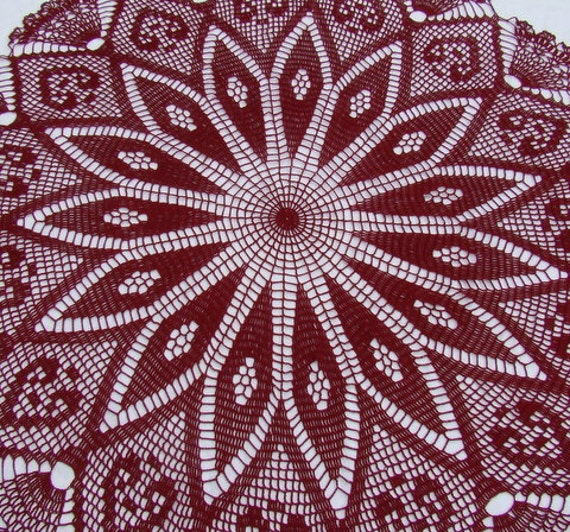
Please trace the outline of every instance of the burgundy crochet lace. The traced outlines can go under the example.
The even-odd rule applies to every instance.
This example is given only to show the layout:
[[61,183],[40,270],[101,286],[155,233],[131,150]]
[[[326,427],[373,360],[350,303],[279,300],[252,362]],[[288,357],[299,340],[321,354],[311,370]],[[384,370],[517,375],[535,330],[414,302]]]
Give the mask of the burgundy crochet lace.
[[501,20],[485,0],[60,0],[47,4],[12,35],[12,54],[0,71],[0,525],[2,531],[177,531],[564,532],[570,529],[570,50],[547,34],[536,34],[528,24]]

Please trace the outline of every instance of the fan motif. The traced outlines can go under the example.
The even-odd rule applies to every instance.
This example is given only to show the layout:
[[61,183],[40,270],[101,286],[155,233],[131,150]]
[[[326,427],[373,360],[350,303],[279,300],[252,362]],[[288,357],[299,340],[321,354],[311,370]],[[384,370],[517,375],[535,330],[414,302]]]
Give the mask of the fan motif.
[[0,525],[8,530],[374,530],[390,531],[565,530],[570,526],[569,467],[570,463],[568,282],[570,189],[567,178],[570,131],[569,54],[565,46],[521,23],[500,20],[485,1],[222,0],[201,2],[85,0],[49,3],[14,33],[0,126],[0,333],[2,374],[0,409]]

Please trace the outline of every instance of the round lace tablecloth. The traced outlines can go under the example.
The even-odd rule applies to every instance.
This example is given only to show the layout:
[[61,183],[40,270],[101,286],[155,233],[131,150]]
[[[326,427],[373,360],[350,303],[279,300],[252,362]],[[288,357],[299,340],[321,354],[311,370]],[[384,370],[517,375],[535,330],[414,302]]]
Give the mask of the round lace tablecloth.
[[485,0],[56,0],[25,20],[12,37],[11,53],[0,72],[0,531],[179,531],[564,532],[570,529],[570,268],[570,49],[522,22],[501,20]]

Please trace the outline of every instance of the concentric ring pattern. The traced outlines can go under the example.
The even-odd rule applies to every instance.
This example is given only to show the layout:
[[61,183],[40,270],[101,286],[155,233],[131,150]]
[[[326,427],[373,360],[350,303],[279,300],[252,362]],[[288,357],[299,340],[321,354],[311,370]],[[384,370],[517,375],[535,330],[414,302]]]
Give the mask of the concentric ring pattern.
[[383,532],[566,531],[570,526],[570,299],[569,295],[570,225],[570,49],[522,22],[501,20],[485,0],[61,0],[47,4],[12,35],[12,54],[0,72],[0,411],[0,528],[12,531],[379,531]]

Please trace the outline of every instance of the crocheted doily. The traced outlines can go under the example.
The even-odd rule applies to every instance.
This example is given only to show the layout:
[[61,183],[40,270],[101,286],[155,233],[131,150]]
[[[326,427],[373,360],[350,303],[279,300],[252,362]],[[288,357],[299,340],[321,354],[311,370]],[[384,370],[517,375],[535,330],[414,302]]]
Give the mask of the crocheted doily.
[[570,164],[570,49],[522,22],[500,20],[486,0],[60,0],[47,4],[15,32],[0,77],[0,529],[11,531],[407,531],[566,531],[570,529]]

